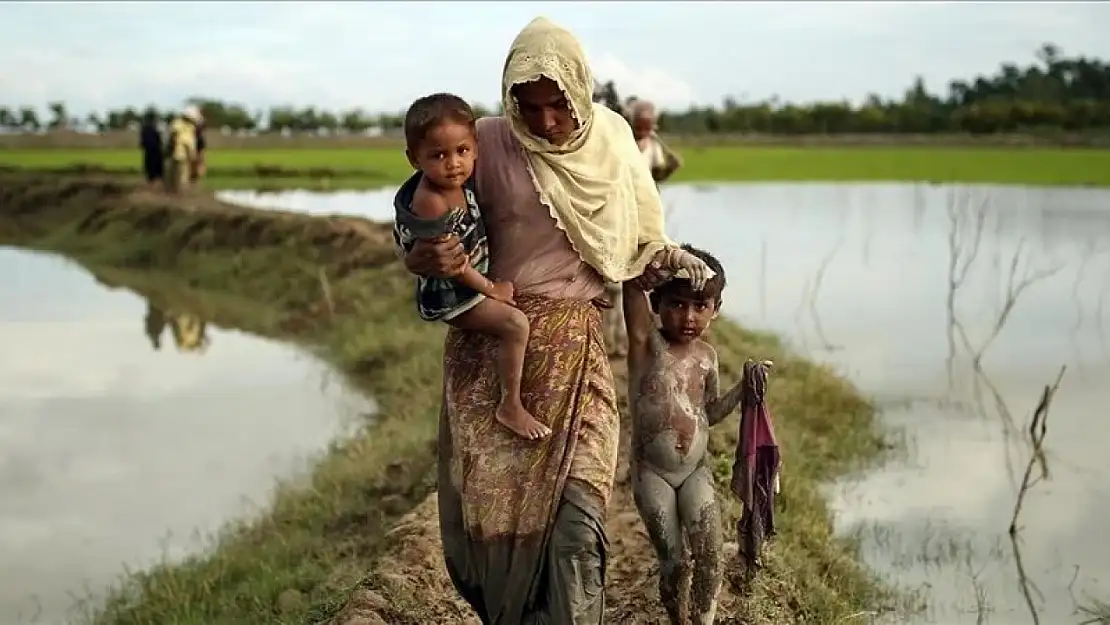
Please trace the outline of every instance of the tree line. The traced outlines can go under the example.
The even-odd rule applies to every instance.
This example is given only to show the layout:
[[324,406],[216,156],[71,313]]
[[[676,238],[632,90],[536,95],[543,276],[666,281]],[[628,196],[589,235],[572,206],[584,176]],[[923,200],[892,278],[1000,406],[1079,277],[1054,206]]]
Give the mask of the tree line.
[[[685,111],[661,111],[659,121],[660,132],[687,134],[718,133],[812,134],[865,133],[937,133],[954,132],[978,134],[1047,130],[1086,131],[1110,128],[1110,63],[1084,56],[1066,57],[1057,45],[1048,43],[1035,52],[1036,62],[1023,67],[1011,62],[1001,64],[994,73],[965,80],[951,80],[944,93],[931,93],[918,76],[900,99],[870,95],[861,106],[839,101],[804,104],[782,102],[776,96],[758,102],[741,102],[729,96],[720,107],[693,107]],[[362,133],[372,130],[390,132],[402,127],[403,113],[371,113],[359,108],[338,112],[315,107],[274,106],[264,111],[221,99],[197,97],[188,101],[201,107],[208,126],[233,132]],[[70,129],[109,131],[135,128],[147,112],[167,122],[175,112],[129,107],[74,118],[63,101],[49,103],[45,117],[33,106],[0,107],[0,127],[10,132]],[[621,99],[617,85],[610,81],[598,84],[595,99],[619,110],[636,96]],[[478,115],[499,113],[477,106]]]

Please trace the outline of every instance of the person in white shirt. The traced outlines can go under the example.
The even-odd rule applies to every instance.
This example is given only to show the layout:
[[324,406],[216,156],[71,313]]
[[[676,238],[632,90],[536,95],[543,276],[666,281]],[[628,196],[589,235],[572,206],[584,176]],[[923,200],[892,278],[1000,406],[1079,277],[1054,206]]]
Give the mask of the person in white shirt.
[[657,123],[656,108],[652,102],[640,99],[635,99],[628,106],[628,116],[632,127],[633,133],[641,152],[648,164],[656,183],[661,183],[674,174],[683,165],[680,157],[674,152],[661,140],[656,131]]

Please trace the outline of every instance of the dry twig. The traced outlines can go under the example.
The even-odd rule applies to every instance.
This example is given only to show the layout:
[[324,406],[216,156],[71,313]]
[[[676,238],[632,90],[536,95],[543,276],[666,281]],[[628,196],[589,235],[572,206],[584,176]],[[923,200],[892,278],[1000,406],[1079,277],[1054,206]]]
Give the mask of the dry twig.
[[[1038,404],[1030,421],[1028,431],[1032,449],[1023,477],[1015,503],[1012,517],[1008,530],[1013,550],[1020,588],[1035,625],[1039,625],[1040,621],[1033,595],[1035,592],[1043,602],[1043,596],[1026,573],[1019,543],[1019,528],[1018,523],[1025,499],[1030,489],[1042,481],[1049,479],[1049,471],[1044,450],[1044,442],[1047,432],[1047,421],[1052,401],[1058,389],[1066,369],[1066,364],[1060,370],[1052,386],[1045,386]],[[1040,476],[1034,476],[1034,470],[1040,467]]]

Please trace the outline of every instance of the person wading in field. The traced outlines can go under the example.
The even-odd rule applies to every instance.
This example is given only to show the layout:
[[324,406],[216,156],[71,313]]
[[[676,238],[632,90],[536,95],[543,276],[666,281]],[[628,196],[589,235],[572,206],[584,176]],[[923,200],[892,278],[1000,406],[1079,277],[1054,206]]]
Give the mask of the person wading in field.
[[[489,280],[512,282],[516,306],[528,317],[529,330],[520,393],[526,409],[553,432],[542,440],[525,440],[492,420],[500,399],[497,371],[498,341],[486,333],[450,327],[445,344],[443,402],[440,422],[438,492],[440,524],[446,567],[454,586],[486,625],[602,625],[607,542],[603,523],[615,480],[620,424],[613,378],[601,331],[604,283],[635,279],[649,291],[682,268],[694,276],[707,276],[710,268],[698,257],[678,248],[665,235],[660,197],[627,122],[617,113],[592,102],[593,77],[580,44],[571,33],[543,18],[536,18],[519,33],[507,54],[502,77],[503,116],[478,119],[475,188],[489,243]],[[440,241],[416,240],[409,251],[399,248],[410,271],[429,278],[457,277],[469,263],[457,236]]]
[[[627,115],[638,147],[651,172],[653,180],[658,184],[670,178],[682,165],[681,159],[659,137],[656,131],[657,123],[656,108],[652,102],[637,98],[628,105]],[[621,285],[617,283],[606,283],[606,293],[612,307],[603,312],[603,325],[606,344],[610,357],[620,357],[626,355],[628,342],[624,318]]]
[[169,166],[167,181],[167,189],[173,193],[182,193],[187,191],[192,183],[192,171],[198,155],[197,146],[197,127],[204,120],[197,106],[190,105],[186,107],[182,114],[172,121],[169,130],[169,138],[167,147]]

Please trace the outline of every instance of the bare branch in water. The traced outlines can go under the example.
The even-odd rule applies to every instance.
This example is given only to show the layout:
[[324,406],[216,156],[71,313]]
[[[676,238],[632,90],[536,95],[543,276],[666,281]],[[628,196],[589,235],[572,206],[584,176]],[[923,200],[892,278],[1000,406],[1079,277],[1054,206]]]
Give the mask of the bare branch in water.
[[[1018,531],[1018,521],[1024,501],[1025,496],[1031,488],[1041,481],[1049,479],[1049,471],[1043,445],[1047,430],[1047,420],[1052,402],[1067,368],[1064,364],[1060,369],[1053,384],[1044,388],[1041,398],[1030,421],[1028,432],[1032,446],[1032,452],[1025,471],[1014,507],[1012,519],[1008,530],[1011,536],[1015,535]],[[1033,470],[1040,467],[1040,475],[1034,478]]]
[[760,262],[760,282],[759,286],[760,296],[760,309],[761,319],[766,319],[767,315],[767,271],[768,249],[766,237],[761,237]]
[[[1066,364],[1060,370],[1052,386],[1045,385],[1041,398],[1031,418],[1028,430],[1032,451],[1025,469],[1013,510],[1013,514],[1008,530],[1013,550],[1019,581],[1019,586],[1030,612],[1034,625],[1039,625],[1040,621],[1033,594],[1037,594],[1043,603],[1044,597],[1027,575],[1022,558],[1019,542],[1019,521],[1026,495],[1037,484],[1050,478],[1044,447],[1044,442],[1047,432],[1047,422],[1052,401],[1066,371]],[[1040,475],[1034,477],[1034,471],[1039,467]]]
[[[946,365],[949,381],[949,387],[953,386],[954,376],[953,367],[956,349],[954,327],[956,317],[955,308],[956,293],[966,280],[970,268],[978,254],[981,244],[983,228],[989,205],[989,198],[985,198],[978,206],[973,215],[973,226],[970,249],[965,250],[961,235],[965,215],[966,195],[957,200],[954,191],[950,191],[947,205],[947,209],[950,226],[948,238],[949,254],[947,300],[946,298],[948,355]],[[961,266],[960,259],[966,250],[966,256]]]
[[1098,334],[1101,347],[1105,353],[1110,354],[1110,340],[1108,340],[1104,320],[1104,314],[1106,297],[1110,284],[1110,278],[1102,280],[1103,286],[1099,294],[1094,313],[1096,318],[1096,327]]
[[811,319],[816,333],[822,344],[822,348],[828,351],[837,350],[839,346],[831,344],[824,333],[817,305],[817,299],[819,291],[823,282],[823,278],[830,264],[844,244],[845,237],[842,229],[836,243],[830,251],[822,260],[813,278],[812,288],[809,293],[808,304]]
[[981,360],[985,352],[1001,332],[1009,318],[1021,294],[1028,288],[1037,282],[1048,278],[1057,273],[1063,268],[1064,264],[1058,264],[1050,268],[1026,273],[1025,277],[1018,281],[1017,275],[1025,241],[1023,237],[1019,242],[1011,261],[1009,274],[1004,302],[991,332],[978,349],[973,352],[973,362],[977,365]]
[[808,335],[803,320],[804,308],[810,297],[811,280],[807,277],[803,282],[799,301],[794,316],[794,320],[797,326],[803,354],[809,352],[808,339]]

